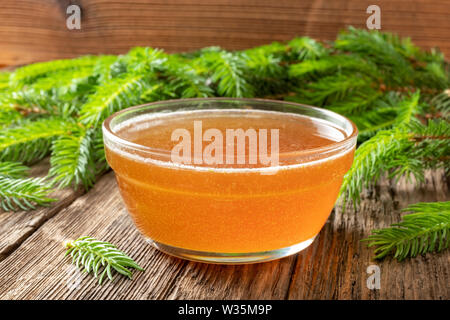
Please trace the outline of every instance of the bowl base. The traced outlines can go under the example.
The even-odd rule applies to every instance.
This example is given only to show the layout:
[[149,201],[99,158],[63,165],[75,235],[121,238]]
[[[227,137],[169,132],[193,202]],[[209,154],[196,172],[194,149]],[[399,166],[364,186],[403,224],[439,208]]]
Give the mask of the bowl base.
[[218,264],[247,264],[264,262],[283,258],[297,253],[305,249],[314,241],[315,237],[316,236],[294,245],[274,250],[258,252],[242,253],[218,253],[192,250],[176,247],[161,243],[148,238],[146,238],[147,241],[159,250],[167,254],[180,258],[198,262]]

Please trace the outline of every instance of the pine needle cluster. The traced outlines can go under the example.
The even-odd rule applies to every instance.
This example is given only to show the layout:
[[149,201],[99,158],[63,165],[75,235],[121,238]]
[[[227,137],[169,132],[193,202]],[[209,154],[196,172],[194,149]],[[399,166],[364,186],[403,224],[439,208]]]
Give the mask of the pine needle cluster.
[[[68,186],[90,188],[98,176],[107,169],[102,143],[101,124],[112,113],[133,105],[168,99],[218,96],[235,97],[254,97],[280,99],[315,105],[335,111],[352,119],[360,129],[359,144],[352,169],[346,174],[341,192],[342,201],[350,200],[357,206],[362,188],[372,186],[382,174],[387,174],[392,178],[414,176],[418,182],[423,181],[424,170],[431,168],[443,168],[449,173],[450,142],[449,121],[450,110],[449,65],[438,50],[423,51],[406,38],[401,38],[393,34],[349,28],[340,33],[335,41],[325,43],[306,37],[299,37],[285,43],[277,42],[241,51],[228,51],[218,47],[209,47],[191,53],[168,54],[161,50],[147,47],[134,48],[124,55],[87,56],[78,58],[37,63],[19,68],[12,72],[0,72],[0,168],[0,202],[4,210],[29,209],[52,201],[47,195],[55,188]],[[43,179],[28,178],[23,166],[32,164],[49,155],[51,166],[48,176]]]

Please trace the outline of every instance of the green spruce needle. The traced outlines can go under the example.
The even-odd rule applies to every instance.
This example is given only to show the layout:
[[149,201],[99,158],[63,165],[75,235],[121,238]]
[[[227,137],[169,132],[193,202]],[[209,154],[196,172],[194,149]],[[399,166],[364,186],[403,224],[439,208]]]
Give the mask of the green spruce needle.
[[65,256],[71,255],[72,259],[72,263],[79,269],[92,274],[98,279],[98,283],[101,285],[105,278],[105,275],[111,281],[113,281],[113,270],[131,279],[132,279],[132,269],[144,271],[135,261],[119,250],[112,244],[104,241],[100,241],[88,236],[83,236],[74,241],[65,243],[65,246],[67,250]]
[[449,247],[450,241],[450,202],[435,202],[431,203],[417,203],[408,207],[403,210],[411,213],[403,216],[402,221],[387,228],[372,231],[372,235],[362,241],[369,241],[369,247],[376,246],[375,255],[375,259],[381,259],[391,254],[400,261],[408,257],[413,257],[430,252],[439,252]]
[[43,178],[13,178],[7,175],[0,175],[0,206],[4,211],[33,210],[38,206],[45,206],[57,199],[47,197],[53,191],[49,182]]

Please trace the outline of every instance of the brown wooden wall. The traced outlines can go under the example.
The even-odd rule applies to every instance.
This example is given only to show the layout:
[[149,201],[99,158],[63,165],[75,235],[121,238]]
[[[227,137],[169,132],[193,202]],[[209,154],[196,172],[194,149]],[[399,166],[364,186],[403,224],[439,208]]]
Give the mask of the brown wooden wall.
[[[450,0],[319,0],[133,0],[127,1],[105,0],[0,0],[0,65],[9,65],[76,56],[84,54],[113,53],[123,53],[133,46],[143,45],[163,48],[170,52],[190,50],[211,45],[219,45],[229,49],[245,48],[277,40],[286,40],[298,35],[306,35],[320,39],[334,39],[338,31],[348,25],[364,28],[368,15],[365,9],[371,4],[378,4],[381,8],[381,22],[382,30],[397,32],[404,36],[410,36],[419,45],[425,47],[439,46],[446,55],[450,57]],[[82,9],[81,30],[67,30],[66,25],[66,7],[71,4],[78,4]]]

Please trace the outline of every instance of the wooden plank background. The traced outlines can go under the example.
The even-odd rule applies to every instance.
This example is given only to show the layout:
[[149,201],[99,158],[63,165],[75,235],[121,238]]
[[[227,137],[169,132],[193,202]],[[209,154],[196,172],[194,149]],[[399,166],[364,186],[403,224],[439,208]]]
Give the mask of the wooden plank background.
[[[0,65],[15,65],[60,58],[65,58],[88,54],[111,53],[115,54],[127,52],[132,46],[151,46],[163,48],[170,52],[191,50],[212,45],[219,45],[229,49],[240,49],[263,44],[276,40],[286,40],[298,35],[307,35],[321,40],[334,39],[338,31],[348,25],[365,28],[367,16],[366,8],[373,3],[381,7],[381,30],[396,32],[403,36],[409,36],[419,45],[425,48],[438,46],[446,55],[450,56],[450,0],[335,0],[331,1],[319,0],[141,0],[120,1],[98,0],[0,0]],[[81,30],[67,30],[66,25],[66,8],[71,4],[78,4],[82,10]]]

